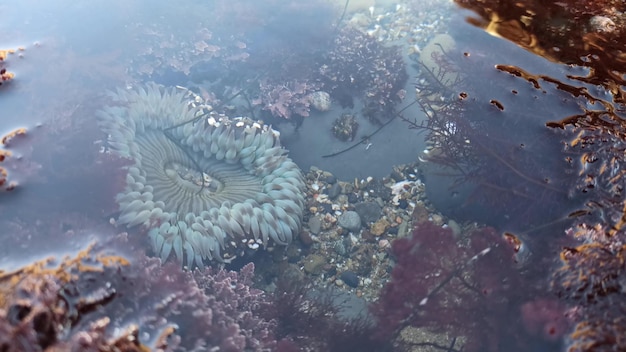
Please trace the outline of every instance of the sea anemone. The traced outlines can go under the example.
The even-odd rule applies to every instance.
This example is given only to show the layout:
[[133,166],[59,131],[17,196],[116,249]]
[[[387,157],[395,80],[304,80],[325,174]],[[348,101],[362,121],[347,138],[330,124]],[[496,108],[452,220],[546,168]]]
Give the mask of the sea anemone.
[[194,264],[202,266],[205,259],[227,262],[239,255],[247,248],[255,249],[273,243],[287,246],[300,229],[304,203],[304,182],[300,169],[286,155],[287,151],[281,147],[277,132],[268,127],[244,118],[230,119],[213,111],[206,115],[207,106],[197,107],[187,91],[150,84],[136,90],[118,90],[109,94],[113,101],[112,105],[98,112],[99,124],[108,137],[108,144],[112,152],[131,160],[126,179],[126,188],[117,197],[120,213],[117,223],[131,227],[141,225],[147,229],[156,253],[165,261],[173,253],[190,267]]

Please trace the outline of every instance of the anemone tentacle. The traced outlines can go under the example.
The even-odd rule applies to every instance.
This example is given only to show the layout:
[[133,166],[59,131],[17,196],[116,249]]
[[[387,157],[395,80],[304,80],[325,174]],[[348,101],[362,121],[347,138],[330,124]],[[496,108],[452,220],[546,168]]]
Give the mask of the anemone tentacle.
[[204,260],[230,261],[249,245],[250,241],[267,246],[270,241],[282,245],[289,244],[300,229],[304,205],[304,181],[298,166],[287,157],[287,152],[280,144],[277,133],[268,127],[243,118],[233,119],[212,112],[209,118],[197,119],[204,110],[191,104],[188,95],[181,91],[152,84],[133,90],[118,90],[109,94],[113,104],[97,113],[98,122],[102,130],[108,134],[108,144],[112,152],[131,160],[126,179],[126,187],[116,198],[121,212],[117,222],[132,227],[141,225],[147,228],[155,251],[164,261],[173,254],[189,266],[202,266]]

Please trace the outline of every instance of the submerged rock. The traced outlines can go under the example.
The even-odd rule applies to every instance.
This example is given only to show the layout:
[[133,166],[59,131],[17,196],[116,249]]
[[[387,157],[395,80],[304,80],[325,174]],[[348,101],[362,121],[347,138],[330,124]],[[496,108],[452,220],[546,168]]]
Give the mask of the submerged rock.
[[361,219],[358,213],[354,211],[348,211],[338,217],[338,225],[350,231],[354,232],[358,232],[361,228]]

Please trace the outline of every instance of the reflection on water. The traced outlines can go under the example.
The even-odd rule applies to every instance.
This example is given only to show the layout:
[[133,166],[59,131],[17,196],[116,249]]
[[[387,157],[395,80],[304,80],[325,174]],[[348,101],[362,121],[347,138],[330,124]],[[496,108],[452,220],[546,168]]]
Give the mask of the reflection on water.
[[0,117],[2,141],[0,152],[0,237],[0,350],[25,351],[55,348],[149,350],[406,351],[524,351],[624,349],[618,337],[625,332],[624,275],[624,93],[623,48],[626,18],[619,3],[600,1],[578,9],[576,0],[547,5],[530,2],[513,6],[489,1],[446,1],[346,1],[232,0],[172,2],[136,0],[122,2],[4,3],[0,38]]

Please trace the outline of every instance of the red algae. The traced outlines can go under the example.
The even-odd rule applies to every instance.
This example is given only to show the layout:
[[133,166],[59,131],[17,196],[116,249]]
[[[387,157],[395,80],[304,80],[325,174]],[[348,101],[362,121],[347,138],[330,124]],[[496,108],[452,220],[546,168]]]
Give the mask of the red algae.
[[391,279],[382,290],[379,301],[374,304],[373,311],[379,322],[377,333],[386,338],[397,335],[402,329],[411,326],[447,333],[451,336],[465,336],[464,351],[500,351],[505,348],[510,351],[524,351],[531,347],[525,333],[551,341],[551,336],[535,335],[536,331],[542,331],[553,317],[548,315],[539,321],[526,320],[524,326],[518,317],[537,306],[534,289],[540,287],[541,277],[538,282],[517,270],[519,266],[514,259],[515,250],[505,239],[490,228],[477,229],[457,240],[450,229],[444,229],[427,221],[417,225],[411,237],[396,239],[392,244],[392,250],[397,262],[391,274]]
[[[541,245],[561,247],[558,268],[551,273],[551,292],[557,295],[558,301],[536,301],[523,306],[522,311],[527,330],[535,335],[553,336],[564,341],[567,351],[625,350],[626,302],[623,295],[626,257],[626,205],[624,201],[626,134],[624,107],[626,100],[623,44],[626,40],[626,7],[623,2],[610,0],[590,1],[568,0],[556,2],[530,1],[514,3],[486,0],[455,0],[457,4],[474,12],[476,16],[467,16],[467,22],[549,61],[557,67],[558,74],[541,74],[508,62],[497,62],[494,68],[530,85],[536,91],[537,101],[546,96],[560,97],[560,101],[545,105],[554,110],[565,104],[578,105],[578,111],[554,116],[545,122],[546,129],[551,130],[560,141],[562,150],[551,163],[566,161],[562,168],[568,184],[558,181],[566,193],[571,206],[570,210],[562,209],[567,216],[553,216],[553,224],[560,221],[567,229],[568,239],[544,238]],[[537,193],[533,200],[539,209],[546,204],[546,197]],[[545,113],[542,104],[529,112],[529,116]],[[523,90],[516,87],[512,91],[517,98],[523,95]],[[464,102],[473,96],[462,92]],[[546,179],[546,184],[554,185],[554,179]],[[564,318],[569,324],[558,323]],[[540,175],[531,170],[530,176]],[[553,320],[547,325],[543,319]]]

